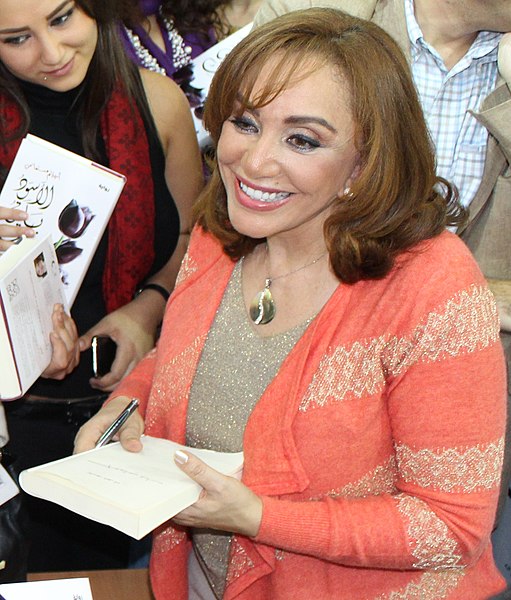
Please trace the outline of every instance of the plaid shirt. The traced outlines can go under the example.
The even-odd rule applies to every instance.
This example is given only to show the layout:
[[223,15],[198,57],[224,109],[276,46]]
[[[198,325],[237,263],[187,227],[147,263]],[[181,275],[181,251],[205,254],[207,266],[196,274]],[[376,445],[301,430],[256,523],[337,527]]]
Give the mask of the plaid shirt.
[[488,132],[474,117],[469,111],[478,111],[482,103],[495,87],[498,74],[497,62],[498,46],[503,34],[492,32],[480,32],[467,53],[449,72],[442,59],[436,50],[426,42],[415,18],[413,0],[405,0],[405,9],[408,31],[411,44],[411,60],[413,76],[422,104],[425,116],[437,152],[437,172],[441,176],[457,185],[462,203],[467,207],[474,197],[481,181],[484,168]]

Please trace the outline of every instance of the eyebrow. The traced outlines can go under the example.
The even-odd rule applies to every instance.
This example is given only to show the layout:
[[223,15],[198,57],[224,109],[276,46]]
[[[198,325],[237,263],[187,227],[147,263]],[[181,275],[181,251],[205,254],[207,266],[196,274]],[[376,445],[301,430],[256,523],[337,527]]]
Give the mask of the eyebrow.
[[[64,0],[61,4],[48,15],[47,14],[46,20],[50,20],[63,9],[67,5],[74,1],[72,0]],[[23,32],[28,30],[31,28],[28,26],[23,26],[23,27],[7,29],[0,30],[0,34],[11,34]]]
[[[322,126],[331,132],[335,134],[337,133],[336,128],[331,125],[328,121],[320,117],[308,116],[302,116],[299,115],[295,116],[291,116],[286,118],[284,122],[287,124],[296,125],[306,125],[312,123]],[[246,107],[248,108],[246,109],[257,117],[259,117],[260,112],[258,109]],[[241,104],[240,96],[237,96],[236,100]]]
[[327,129],[333,133],[337,133],[337,131],[328,121],[324,119],[319,117],[309,116],[291,116],[285,119],[285,124],[301,125],[305,125],[310,123],[314,123],[322,126]]

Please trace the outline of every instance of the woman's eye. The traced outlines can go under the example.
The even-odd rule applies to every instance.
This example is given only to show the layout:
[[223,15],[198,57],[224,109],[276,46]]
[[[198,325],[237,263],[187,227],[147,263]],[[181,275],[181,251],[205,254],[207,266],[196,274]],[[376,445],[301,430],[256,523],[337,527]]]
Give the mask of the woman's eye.
[[58,26],[63,24],[69,20],[75,9],[74,6],[67,11],[63,14],[54,18],[50,21],[51,26]]
[[5,44],[16,45],[20,45],[24,43],[29,37],[28,33],[23,35],[19,35],[11,37],[5,38],[1,42]]
[[320,147],[320,143],[316,139],[303,135],[299,135],[295,134],[288,137],[287,140],[294,148],[300,151],[305,152],[313,150]]
[[231,117],[229,120],[234,126],[237,129],[242,132],[249,133],[256,133],[258,130],[256,124],[251,120],[246,117]]

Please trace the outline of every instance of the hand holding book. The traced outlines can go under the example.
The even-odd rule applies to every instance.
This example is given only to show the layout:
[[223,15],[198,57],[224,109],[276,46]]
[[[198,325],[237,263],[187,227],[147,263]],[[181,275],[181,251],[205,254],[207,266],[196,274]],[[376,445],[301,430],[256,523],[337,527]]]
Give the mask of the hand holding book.
[[177,524],[190,527],[212,529],[231,532],[253,537],[257,535],[262,517],[262,499],[237,479],[224,475],[208,465],[194,454],[193,449],[189,451],[176,450],[174,460],[181,470],[203,488],[198,500],[190,506],[174,516],[172,520]]
[[34,237],[35,233],[33,229],[8,223],[13,222],[22,222],[28,218],[28,214],[24,211],[3,206],[0,206],[0,251],[3,251],[13,244],[12,238],[17,238],[21,235],[25,235],[27,237]]
[[[262,500],[241,482],[242,453],[220,453],[181,446],[172,442],[143,436],[144,422],[138,411],[131,415],[119,431],[118,437],[122,446],[129,453],[119,452],[117,444],[96,448],[97,441],[131,401],[127,396],[119,396],[108,403],[80,429],[75,441],[76,460],[93,460],[96,465],[107,465],[109,474],[116,472],[130,474],[128,480],[116,482],[132,492],[128,503],[125,493],[119,500],[116,509],[112,508],[113,501],[107,489],[87,489],[88,482],[78,480],[82,475],[65,466],[68,459],[30,470],[37,476],[38,471],[58,485],[71,486],[80,496],[70,497],[65,504],[59,491],[48,486],[44,487],[27,484],[29,473],[23,476],[24,490],[59,503],[86,516],[111,525],[138,539],[160,523],[170,518],[177,524],[210,528],[253,536],[257,534],[262,516]],[[92,495],[100,501],[94,511],[85,512],[85,499],[81,500],[82,495]],[[145,478],[146,490],[140,490],[134,471],[135,467]],[[165,479],[168,487],[155,493],[150,487],[157,480],[161,482]],[[136,501],[134,492],[148,496]],[[130,513],[135,520],[130,523],[124,512]],[[93,453],[107,451],[103,458]],[[107,514],[106,505],[112,511]]]
[[61,380],[77,366],[80,359],[80,349],[78,343],[78,334],[74,320],[66,313],[62,304],[56,304],[53,309],[52,318],[53,330],[50,334],[50,339],[52,346],[52,356],[50,364],[43,372],[41,376],[45,378],[49,378]]
[[[27,493],[59,504],[84,516],[116,528],[133,537],[139,539],[167,520],[174,518],[186,518],[209,523],[211,527],[222,527],[252,535],[257,532],[261,516],[261,510],[258,498],[238,480],[243,462],[243,453],[225,453],[186,447],[164,439],[145,436],[136,439],[140,446],[140,452],[128,452],[117,442],[23,471],[20,476],[20,485]],[[185,473],[173,459],[178,451],[189,455],[189,473]],[[185,509],[194,504],[196,510],[186,514]],[[199,479],[206,485],[207,489],[201,487]]]

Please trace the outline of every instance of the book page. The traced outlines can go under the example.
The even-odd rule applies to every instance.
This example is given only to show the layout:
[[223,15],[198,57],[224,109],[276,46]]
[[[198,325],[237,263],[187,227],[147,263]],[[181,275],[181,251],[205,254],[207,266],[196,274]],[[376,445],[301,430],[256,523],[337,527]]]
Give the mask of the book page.
[[[17,259],[15,264],[3,274],[0,280],[0,295],[10,343],[10,350],[14,357],[22,393],[26,391],[48,365],[51,359],[52,351],[50,336],[52,329],[51,314],[56,303],[66,304],[61,282],[59,268],[51,237],[47,236],[41,240],[25,238],[17,245],[8,250],[0,259],[0,267],[3,260],[8,261],[13,256],[19,257],[20,252],[26,248],[23,257]],[[7,382],[1,380],[0,385],[0,397],[5,399],[4,386]]]
[[25,210],[29,215],[28,219],[22,224],[31,228],[41,237],[51,233],[56,251],[66,296],[71,306],[124,185],[125,177],[30,134],[23,140],[0,194],[0,205]]
[[[244,453],[222,453],[186,447],[164,439],[142,436],[143,448],[139,453],[127,452],[118,442],[24,471],[20,476],[20,485],[26,492],[58,503],[85,516],[116,527],[137,538],[139,534],[127,519],[123,525],[121,519],[110,522],[107,514],[114,515],[113,508],[133,518],[133,523],[138,523],[141,515],[153,512],[159,516],[151,528],[160,524],[199,498],[201,487],[181,471],[174,461],[174,454],[177,449],[188,450],[215,469],[227,475],[240,476]],[[140,532],[140,537],[147,532]]]
[[0,584],[0,600],[89,600],[93,600],[92,592],[88,578],[72,578],[70,579],[49,580],[18,583]]

